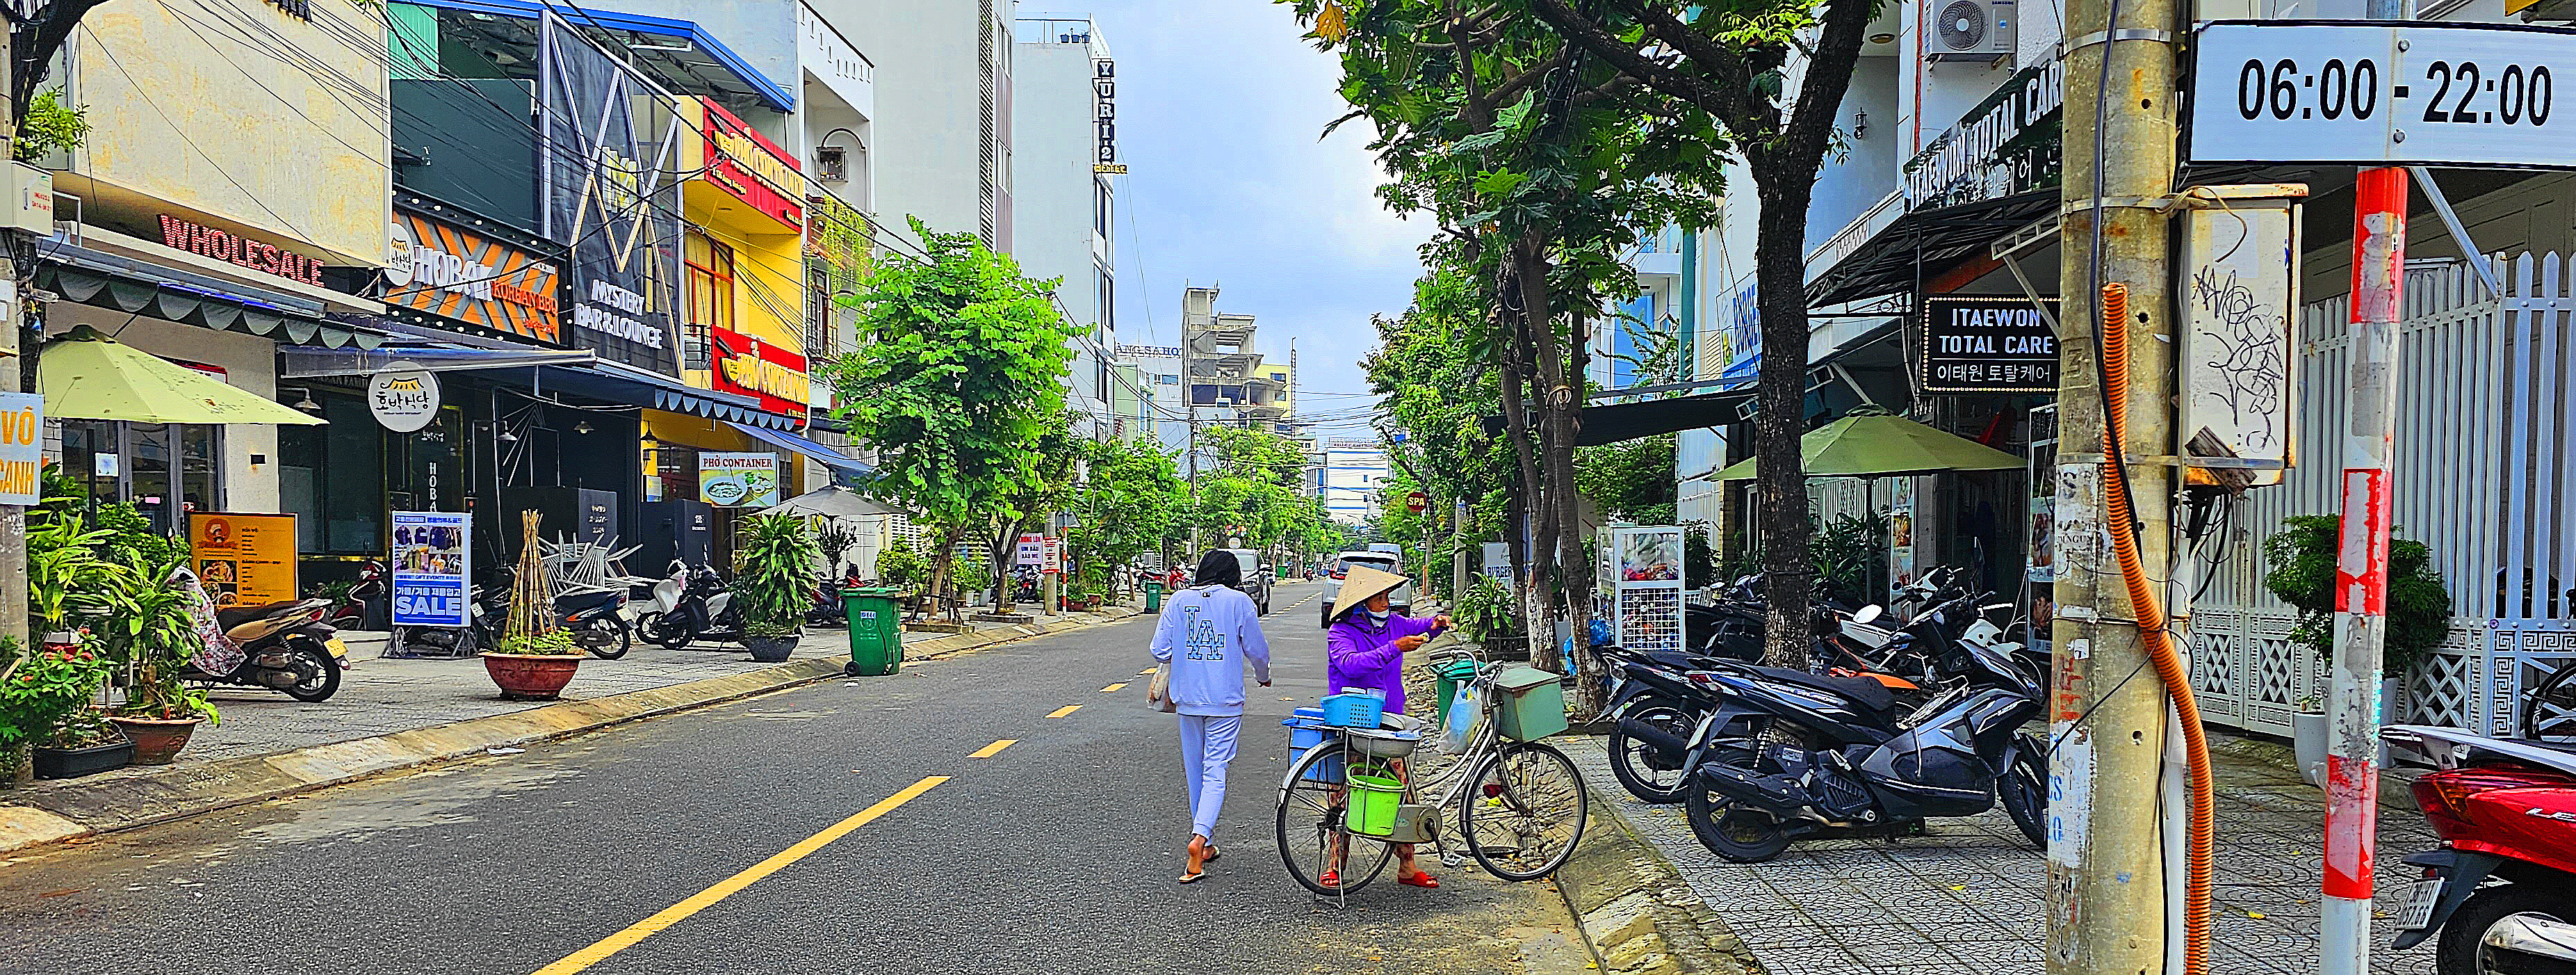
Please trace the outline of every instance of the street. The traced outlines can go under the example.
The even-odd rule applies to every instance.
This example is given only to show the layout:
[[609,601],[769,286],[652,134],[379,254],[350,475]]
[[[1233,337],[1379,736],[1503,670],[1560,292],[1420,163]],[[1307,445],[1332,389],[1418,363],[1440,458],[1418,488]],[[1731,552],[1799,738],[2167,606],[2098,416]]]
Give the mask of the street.
[[1548,884],[1508,884],[1453,867],[1437,892],[1373,884],[1342,909],[1313,900],[1281,870],[1272,840],[1272,793],[1286,759],[1279,718],[1322,692],[1324,643],[1311,614],[1324,585],[1281,585],[1268,624],[1277,686],[1252,699],[1219,839],[1225,855],[1200,885],[1174,884],[1187,828],[1173,720],[1143,702],[1150,616],[911,666],[895,677],[832,681],[497,755],[122,834],[8,861],[0,875],[0,972],[221,971],[410,973],[1139,971],[1583,972],[1590,960]]

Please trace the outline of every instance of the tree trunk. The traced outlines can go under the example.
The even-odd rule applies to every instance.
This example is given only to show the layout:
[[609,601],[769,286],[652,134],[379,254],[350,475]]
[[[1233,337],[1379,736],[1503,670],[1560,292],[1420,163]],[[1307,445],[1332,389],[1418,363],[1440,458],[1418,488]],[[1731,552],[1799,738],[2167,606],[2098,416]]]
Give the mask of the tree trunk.
[[1801,450],[1805,421],[1808,331],[1804,285],[1804,220],[1812,190],[1803,180],[1766,180],[1757,172],[1760,204],[1756,262],[1761,356],[1757,381],[1758,412],[1755,416],[1758,500],[1767,604],[1765,659],[1772,666],[1805,668],[1811,644],[1811,528]]
[[967,531],[963,526],[943,527],[938,548],[932,555],[932,568],[927,594],[932,606],[946,594],[946,585],[955,557],[955,543],[966,535]]
[[[1512,329],[1501,341],[1504,357],[1501,393],[1507,431],[1520,475],[1519,491],[1515,492],[1514,518],[1506,533],[1513,553],[1515,578],[1522,603],[1525,636],[1533,661],[1538,660],[1542,647],[1553,647],[1553,626],[1546,609],[1544,566],[1545,536],[1526,531],[1540,509],[1542,484],[1532,438],[1532,419],[1523,392],[1526,373],[1521,363],[1529,317],[1525,310],[1514,313],[1507,308],[1503,316]],[[1507,270],[1499,277],[1496,299],[1509,306],[1515,276]],[[1534,550],[1530,543],[1533,538],[1542,541]]]
[[1539,517],[1537,572],[1528,605],[1545,608],[1529,621],[1533,666],[1553,672],[1564,672],[1564,662],[1556,633],[1559,605],[1557,599],[1565,590],[1563,575],[1569,556],[1579,561],[1579,550],[1567,551],[1568,496],[1571,492],[1571,392],[1565,377],[1565,361],[1555,330],[1555,312],[1547,286],[1546,239],[1529,233],[1514,242],[1509,255],[1512,287],[1516,289],[1522,307],[1520,336],[1538,386],[1539,464],[1537,513]]
[[1010,522],[1002,524],[1000,533],[990,551],[990,559],[993,575],[991,581],[994,593],[993,612],[1003,615],[1012,612],[1016,605],[1013,597],[1015,589],[1012,563],[1016,555],[1016,539],[1025,526],[1025,522]]

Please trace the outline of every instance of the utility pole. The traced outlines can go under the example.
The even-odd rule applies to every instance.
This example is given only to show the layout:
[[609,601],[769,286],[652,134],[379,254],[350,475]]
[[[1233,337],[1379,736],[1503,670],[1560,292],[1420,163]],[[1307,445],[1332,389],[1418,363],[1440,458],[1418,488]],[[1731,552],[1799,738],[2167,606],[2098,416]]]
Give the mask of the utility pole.
[[[28,633],[29,617],[26,547],[26,510],[24,506],[0,505],[0,637],[17,639],[22,647],[32,651],[35,640],[44,635]],[[27,298],[19,279],[19,269],[14,266],[14,247],[0,247],[0,320],[6,323],[0,330],[0,374],[7,375],[0,388],[12,392],[32,392],[26,378],[35,374],[29,352],[21,347]],[[0,78],[0,145],[14,149],[16,126],[14,114],[14,70]],[[12,63],[13,31],[0,30],[0,71]],[[14,243],[16,231],[5,234]],[[0,153],[0,158],[12,158],[10,154]]]
[[[2046,971],[2051,975],[2136,975],[2166,968],[2167,882],[2161,847],[2158,789],[2166,752],[2169,704],[2109,547],[2109,532],[2128,532],[2133,508],[2138,556],[2148,580],[2171,579],[2171,499],[2174,492],[2173,338],[2168,206],[2176,169],[2176,0],[2120,0],[2114,24],[2112,0],[2067,0],[2064,105],[2061,364],[2056,606],[2051,732]],[[2105,444],[2104,389],[2097,363],[2103,285],[2117,282],[2128,289],[2126,411],[2121,444],[2130,506],[2111,511],[2104,492],[2113,471]]]

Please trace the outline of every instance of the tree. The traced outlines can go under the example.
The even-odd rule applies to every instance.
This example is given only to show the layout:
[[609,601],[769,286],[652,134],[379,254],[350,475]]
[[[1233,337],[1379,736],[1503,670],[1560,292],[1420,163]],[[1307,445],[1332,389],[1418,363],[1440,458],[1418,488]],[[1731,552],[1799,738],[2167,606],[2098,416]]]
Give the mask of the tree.
[[1581,448],[1576,455],[1576,480],[1584,496],[1595,503],[1603,517],[1649,525],[1673,524],[1677,518],[1678,485],[1674,476],[1677,453],[1677,437],[1667,434],[1622,442]]
[[1152,438],[1114,439],[1089,444],[1088,478],[1077,505],[1085,530],[1086,558],[1096,558],[1113,568],[1129,565],[1143,552],[1160,550],[1183,518],[1187,486],[1180,478],[1174,455],[1164,452]]
[[1402,431],[1403,438],[1387,437],[1386,452],[1401,474],[1396,496],[1418,488],[1426,493],[1431,511],[1447,513],[1465,501],[1469,518],[1452,526],[1446,544],[1425,554],[1432,559],[1472,539],[1509,538],[1515,567],[1528,563],[1517,526],[1523,482],[1510,446],[1485,428],[1484,418],[1501,412],[1501,371],[1491,362],[1498,331],[1470,271],[1439,265],[1417,283],[1414,303],[1399,318],[1375,318],[1381,346],[1362,362],[1381,404],[1386,432]]
[[1809,522],[1801,454],[1809,330],[1804,286],[1805,218],[1866,28],[1880,0],[1766,0],[1712,6],[1683,0],[1589,0],[1580,12],[1570,0],[1530,0],[1533,11],[1582,50],[1613,66],[1619,78],[1718,119],[1756,186],[1759,211],[1755,265],[1759,330],[1764,351],[1757,378],[1756,452],[1768,606],[1766,655],[1777,665],[1802,659],[1809,635]]
[[[1525,589],[1537,663],[1560,667],[1551,630],[1560,613],[1588,619],[1593,575],[1585,564],[1572,456],[1583,396],[1581,380],[1586,333],[1599,308],[1635,295],[1635,274],[1615,258],[1645,234],[1672,224],[1705,227],[1713,216],[1727,145],[1707,110],[1651,93],[1574,46],[1532,12],[1535,0],[1499,0],[1471,7],[1455,0],[1286,0],[1314,24],[1318,46],[1342,56],[1344,98],[1376,127],[1379,162],[1396,178],[1379,192],[1391,208],[1432,213],[1443,234],[1428,247],[1430,263],[1463,269],[1503,328],[1492,346],[1508,437],[1523,486],[1533,489],[1540,544]],[[1598,661],[1585,654],[1587,672],[1598,673]]]
[[863,343],[821,370],[838,394],[838,416],[848,424],[850,437],[877,450],[881,469],[870,489],[938,526],[941,538],[932,554],[931,593],[944,592],[957,543],[970,530],[1021,515],[1011,502],[1045,486],[1039,442],[1065,422],[1063,377],[1071,359],[1072,326],[1057,312],[1052,297],[1057,282],[1028,280],[1009,256],[992,253],[975,235],[933,233],[917,217],[910,222],[930,262],[890,261],[872,270],[856,300]]
[[1027,449],[1035,467],[1035,476],[1023,482],[1002,498],[985,529],[990,533],[985,581],[992,586],[992,604],[997,612],[1009,612],[1013,607],[1012,570],[1015,562],[1017,538],[1024,533],[1045,528],[1047,515],[1070,508],[1080,487],[1080,473],[1088,444],[1073,433],[1077,414],[1068,409],[1041,430]]

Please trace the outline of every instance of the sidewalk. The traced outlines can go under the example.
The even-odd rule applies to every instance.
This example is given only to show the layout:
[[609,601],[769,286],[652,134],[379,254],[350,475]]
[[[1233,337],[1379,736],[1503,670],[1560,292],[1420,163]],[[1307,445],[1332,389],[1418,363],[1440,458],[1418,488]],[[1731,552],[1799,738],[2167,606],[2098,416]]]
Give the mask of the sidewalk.
[[[1935,820],[1930,835],[1899,840],[1843,839],[1800,842],[1775,861],[1751,866],[1724,862],[1696,841],[1678,806],[1648,806],[1618,786],[1599,740],[1566,741],[1592,789],[1596,807],[1616,815],[1647,841],[1753,953],[1767,975],[2040,975],[2045,941],[2043,859],[1999,809],[1971,820]],[[2216,916],[2211,961],[2213,972],[2307,975],[2318,957],[2323,794],[2286,769],[2249,758],[2243,749],[2213,753],[2217,776]],[[2383,919],[2401,902],[2416,871],[2398,860],[2435,842],[2415,811],[2382,805],[2379,835],[2378,890]],[[2391,956],[2384,948],[2393,934],[2384,919],[2377,927],[2373,971],[2382,975],[2432,975],[2429,947]]]

